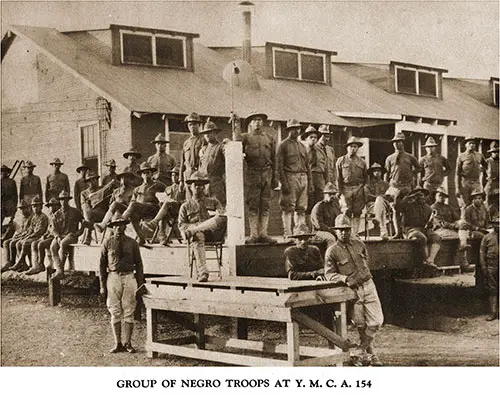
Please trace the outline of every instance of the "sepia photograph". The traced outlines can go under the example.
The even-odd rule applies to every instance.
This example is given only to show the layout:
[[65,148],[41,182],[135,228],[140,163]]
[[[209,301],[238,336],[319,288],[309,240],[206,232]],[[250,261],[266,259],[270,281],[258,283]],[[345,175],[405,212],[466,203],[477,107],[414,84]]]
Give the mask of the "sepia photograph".
[[[1,1],[1,367],[55,367],[218,367],[219,378],[191,385],[159,378],[157,387],[233,388],[322,387],[322,381],[292,379],[290,385],[250,376],[230,383],[221,367],[358,367],[364,378],[326,380],[322,394],[334,387],[370,388],[377,370],[366,367],[499,367],[499,2],[493,1],[242,1]],[[148,388],[156,384],[125,382],[113,380],[115,388]]]

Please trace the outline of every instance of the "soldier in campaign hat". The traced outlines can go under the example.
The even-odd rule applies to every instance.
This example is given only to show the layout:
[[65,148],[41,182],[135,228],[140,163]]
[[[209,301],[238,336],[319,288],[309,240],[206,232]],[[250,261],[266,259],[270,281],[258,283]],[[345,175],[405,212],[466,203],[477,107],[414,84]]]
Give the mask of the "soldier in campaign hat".
[[18,195],[16,182],[10,178],[11,169],[5,165],[1,165],[1,198],[0,202],[1,206],[1,220],[2,226],[4,218],[8,217],[12,217],[16,211],[16,207],[18,199]]
[[320,173],[326,171],[328,176],[326,181],[337,185],[337,177],[335,163],[336,165],[336,157],[334,148],[331,145],[331,138],[333,134],[327,125],[320,125],[317,132],[321,133],[315,146],[317,153],[318,158],[315,169],[312,170]]
[[162,183],[168,187],[171,183],[171,170],[175,167],[176,163],[173,156],[166,152],[166,146],[169,141],[165,138],[163,134],[158,134],[155,138],[151,143],[155,145],[156,149],[156,153],[148,158],[148,163],[157,170],[154,175],[154,179]]
[[122,171],[122,173],[128,172],[135,176],[131,182],[134,187],[139,186],[142,182],[142,178],[140,172],[140,166],[138,160],[142,158],[142,155],[135,148],[131,148],[127,151],[122,156],[128,160],[128,164]]
[[23,165],[23,169],[25,170],[25,175],[21,179],[20,183],[19,198],[31,202],[36,197],[42,197],[42,186],[40,176],[34,175],[33,171],[36,166],[32,161],[26,160]]
[[391,210],[390,201],[391,198],[385,194],[389,187],[389,183],[383,180],[383,176],[385,169],[379,164],[375,162],[369,167],[368,172],[369,178],[368,182],[365,186],[365,195],[367,212],[374,215],[373,223],[380,228],[380,236],[383,240],[387,240],[389,236],[387,228],[388,217]]
[[322,134],[311,125],[309,125],[301,136],[301,140],[304,142],[308,152],[309,164],[311,171],[311,185],[309,189],[307,214],[310,214],[315,204],[323,199],[323,190],[328,180],[328,169],[326,163],[326,159],[317,148],[317,143]]
[[[199,153],[201,149],[205,144],[205,141],[202,135],[200,135],[200,130],[203,124],[201,118],[198,114],[194,112],[188,115],[187,115],[184,121],[191,135],[183,143],[181,160],[180,165],[180,179],[183,184],[190,177],[192,173],[198,170],[200,165],[200,160]],[[186,189],[186,197],[190,198],[191,193],[189,189]]]
[[108,173],[102,177],[101,182],[102,186],[104,186],[110,183],[113,183],[113,188],[117,188],[119,187],[119,183],[118,178],[116,171],[117,165],[115,160],[114,159],[110,159],[103,164],[108,167]]
[[76,172],[81,176],[75,181],[74,188],[74,199],[75,207],[80,211],[82,210],[81,205],[81,193],[87,189],[88,185],[86,179],[86,174],[89,170],[88,166],[83,163],[77,167]]
[[87,183],[87,188],[81,194],[81,200],[82,214],[85,220],[85,225],[86,229],[83,240],[83,244],[89,245],[91,241],[91,233],[94,227],[94,224],[102,221],[108,208],[107,207],[108,200],[104,195],[104,190],[99,188],[99,183],[98,183],[100,176],[94,171],[90,170],[86,175],[85,179]]
[[443,184],[445,176],[447,176],[451,168],[447,159],[438,152],[438,145],[433,137],[429,136],[423,146],[428,153],[419,160],[420,171],[418,180],[418,184],[422,184],[424,188],[428,189],[430,193],[429,198],[431,200],[430,204],[432,204],[437,189]]
[[490,221],[490,226],[494,229],[482,238],[480,246],[480,265],[483,276],[485,288],[487,292],[490,311],[490,313],[486,319],[488,321],[492,321],[499,318],[499,230],[500,222],[498,217]]
[[292,247],[289,247],[284,251],[285,265],[289,279],[294,280],[313,280],[324,275],[323,258],[319,249],[319,248],[313,245],[309,245],[309,240],[316,234],[309,232],[306,225],[302,225],[289,237],[295,239],[296,245]]
[[327,246],[333,244],[336,240],[333,228],[336,218],[341,212],[340,204],[338,198],[338,190],[332,182],[328,182],[323,189],[323,200],[315,204],[311,213],[311,219],[312,229],[315,233],[314,242],[326,242]]
[[462,199],[465,206],[468,206],[472,201],[471,192],[482,188],[480,178],[481,172],[487,168],[486,160],[482,154],[476,151],[476,138],[469,134],[464,140],[466,151],[460,154],[459,155],[456,164],[455,184],[456,192],[456,196]]
[[[486,176],[485,192],[487,196],[488,204],[493,204],[489,201],[494,201],[493,205],[494,204],[498,205],[498,195],[500,194],[499,187],[499,151],[498,142],[494,141],[490,143],[490,148],[487,152],[491,154],[486,161],[486,168],[485,172]],[[495,201],[490,199],[496,196]]]
[[56,157],[50,163],[53,169],[52,173],[48,175],[46,179],[45,192],[45,201],[49,201],[53,197],[58,198],[62,191],[70,192],[70,187],[69,180],[68,176],[64,173],[59,170],[64,163],[60,159]]

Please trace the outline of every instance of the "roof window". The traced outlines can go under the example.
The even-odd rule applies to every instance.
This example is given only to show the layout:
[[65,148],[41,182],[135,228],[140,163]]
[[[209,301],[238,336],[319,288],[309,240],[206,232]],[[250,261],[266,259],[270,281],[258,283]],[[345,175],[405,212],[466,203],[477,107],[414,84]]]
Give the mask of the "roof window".
[[493,104],[498,107],[499,107],[499,79],[492,76],[490,80],[492,89],[492,94]]
[[433,97],[442,98],[442,72],[447,72],[446,70],[423,67],[415,65],[391,62],[391,69],[393,70],[394,78],[394,88],[395,92],[399,93]]

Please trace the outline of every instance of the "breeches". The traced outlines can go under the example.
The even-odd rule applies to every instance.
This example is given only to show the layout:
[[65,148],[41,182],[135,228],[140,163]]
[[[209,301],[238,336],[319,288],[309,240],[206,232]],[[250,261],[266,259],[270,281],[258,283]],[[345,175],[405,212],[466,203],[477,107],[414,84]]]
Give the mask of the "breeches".
[[136,298],[135,293],[137,289],[137,282],[133,273],[121,275],[115,272],[109,272],[107,279],[107,307],[111,315],[111,322],[112,324],[123,321],[129,323],[134,323],[134,313],[136,306]]
[[307,174],[303,173],[286,173],[285,177],[289,187],[289,191],[287,194],[281,193],[280,204],[282,211],[287,212],[291,212],[295,211],[299,214],[303,214],[306,212],[308,201],[308,181]]
[[498,295],[499,289],[499,268],[497,262],[495,267],[495,264],[486,265],[485,267],[480,267],[483,274],[484,280],[484,284],[485,288],[489,295]]
[[407,227],[406,231],[408,239],[414,239],[418,241],[422,244],[426,244],[428,243],[432,244],[441,242],[441,238],[436,232],[426,229],[422,227]]
[[271,197],[272,168],[262,170],[255,170],[247,169],[245,177],[245,200],[250,214],[265,216],[269,214],[269,209]]
[[222,204],[224,207],[226,204],[226,187],[224,178],[220,177],[210,177],[210,182],[208,186],[208,194],[209,196],[216,197]]
[[313,172],[312,175],[313,192],[309,194],[308,201],[308,205],[307,212],[310,213],[315,204],[323,199],[324,194],[323,192],[326,182],[325,178],[323,173],[317,172]]
[[343,194],[347,207],[346,215],[350,217],[358,217],[360,216],[365,205],[365,198],[363,185],[357,185],[353,186],[344,186],[342,194]]
[[472,201],[471,194],[474,190],[481,190],[481,185],[479,181],[462,179],[460,186],[460,192],[465,203],[465,205],[470,205]]
[[360,328],[369,327],[373,329],[376,329],[382,325],[384,320],[383,312],[376,288],[376,287],[372,279],[371,279],[352,289],[356,292],[357,299],[354,304],[354,321],[357,327]]

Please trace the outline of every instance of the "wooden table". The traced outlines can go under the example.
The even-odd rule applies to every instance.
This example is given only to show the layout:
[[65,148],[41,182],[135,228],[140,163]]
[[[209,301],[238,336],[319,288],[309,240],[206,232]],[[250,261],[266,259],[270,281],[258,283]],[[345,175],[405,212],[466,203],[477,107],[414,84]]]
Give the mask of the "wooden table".
[[[340,365],[347,360],[351,342],[347,340],[346,302],[355,298],[354,292],[349,288],[336,285],[330,282],[308,281],[298,281],[275,278],[237,276],[202,283],[183,277],[160,277],[147,279],[144,301],[147,311],[147,340],[146,349],[149,357],[154,358],[159,353],[163,353],[236,365],[255,366],[315,366]],[[202,319],[204,315],[224,316],[242,319],[253,319],[282,322],[286,323],[287,344],[279,344],[263,341],[255,341],[244,338],[218,337],[206,334]],[[158,311],[164,311],[168,318],[192,331],[192,335],[160,341],[158,333]],[[304,313],[305,308],[330,306],[337,311],[335,332]],[[299,324],[309,328],[329,341],[331,348],[323,348],[300,346],[299,335]],[[287,359],[267,358],[263,354],[278,353],[285,354]],[[238,353],[222,351],[227,348],[238,349]],[[256,351],[260,356],[252,356]]]

